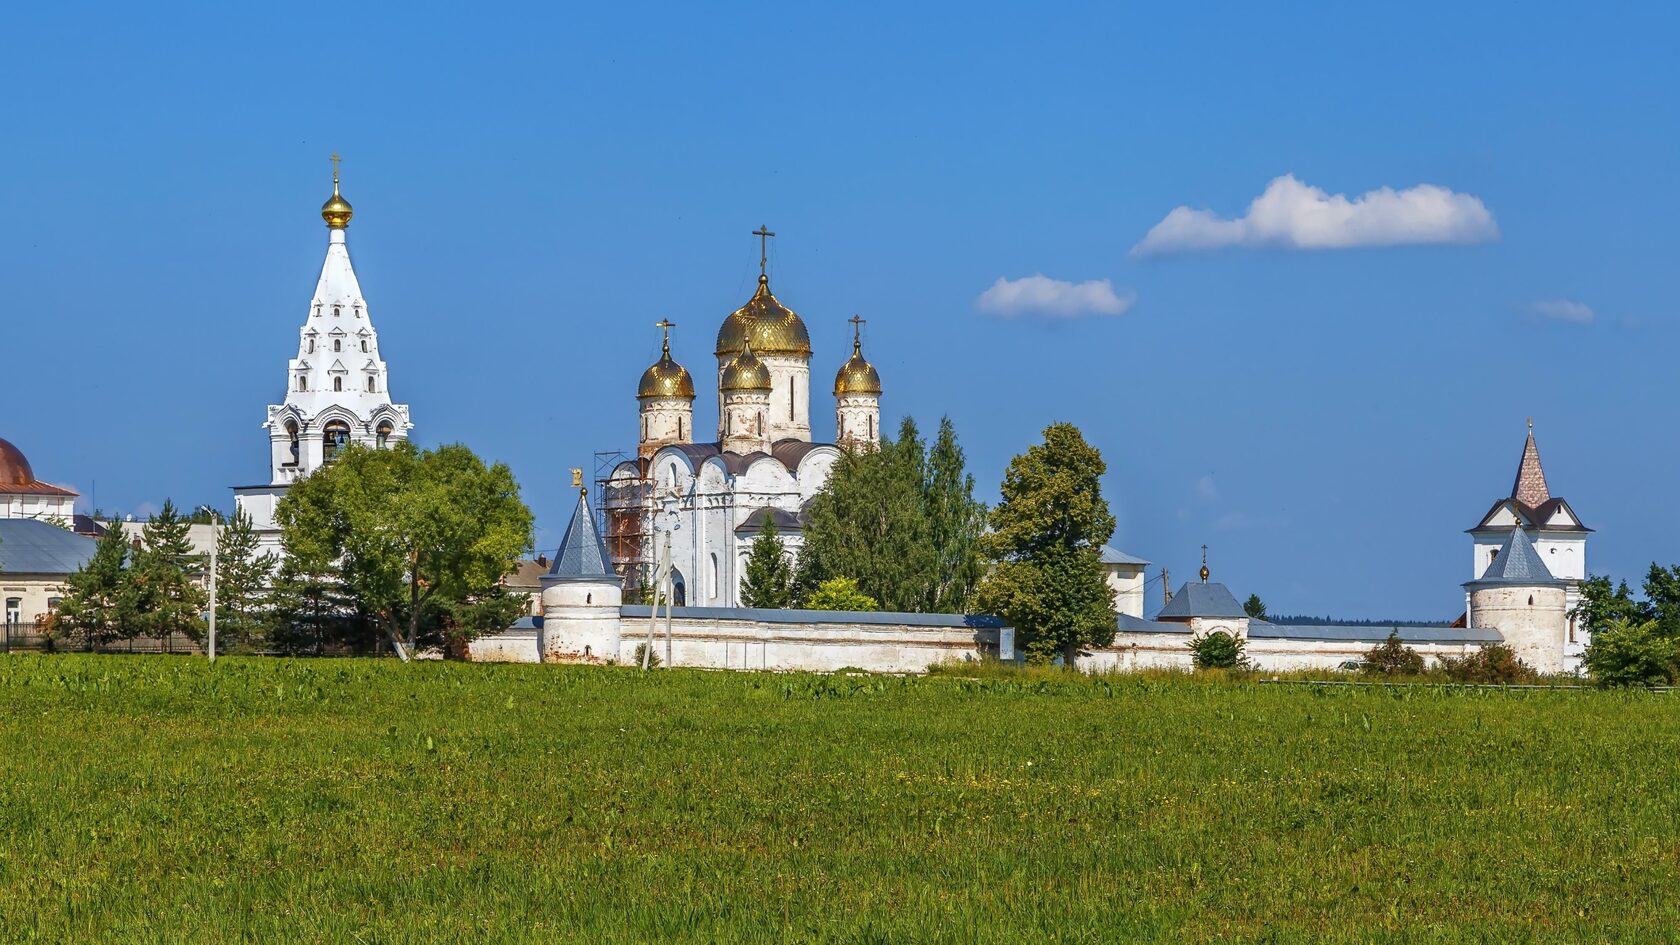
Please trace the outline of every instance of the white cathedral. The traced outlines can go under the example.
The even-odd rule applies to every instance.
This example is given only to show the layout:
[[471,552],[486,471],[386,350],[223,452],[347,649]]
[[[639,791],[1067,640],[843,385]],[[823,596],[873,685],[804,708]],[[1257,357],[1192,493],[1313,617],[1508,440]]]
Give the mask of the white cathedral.
[[696,390],[691,374],[670,355],[670,322],[659,323],[665,334],[660,359],[643,373],[638,389],[640,432],[637,460],[622,462],[611,472],[603,497],[608,552],[630,591],[649,579],[655,555],[670,561],[672,597],[679,606],[737,607],[749,548],[770,521],[795,558],[802,544],[803,510],[824,486],[842,449],[870,449],[880,439],[880,377],[861,352],[861,319],[853,317],[854,337],[850,358],[839,366],[834,382],[835,440],[829,444],[813,440],[810,389],[812,346],[804,321],[771,292],[762,240],[774,234],[761,227],[761,272],[754,296],[724,319],[716,339],[718,427],[715,440],[698,436],[692,416]]
[[341,194],[335,154],[332,195],[320,209],[330,235],[326,255],[306,319],[300,329],[297,355],[288,362],[284,403],[268,406],[264,427],[269,438],[271,475],[267,484],[234,487],[237,507],[249,515],[260,540],[260,551],[280,552],[280,533],[274,509],[290,485],[327,463],[348,443],[380,448],[407,438],[411,425],[408,406],[391,402],[386,363],[381,359],[377,334],[351,262],[346,237],[353,210]]

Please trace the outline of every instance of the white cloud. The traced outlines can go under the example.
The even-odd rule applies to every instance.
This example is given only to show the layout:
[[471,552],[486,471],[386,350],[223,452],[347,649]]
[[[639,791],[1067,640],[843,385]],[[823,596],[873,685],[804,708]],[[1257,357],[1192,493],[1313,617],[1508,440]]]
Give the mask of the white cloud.
[[1209,250],[1227,247],[1305,249],[1322,249],[1428,243],[1464,243],[1497,239],[1500,233],[1491,213],[1479,198],[1427,183],[1398,191],[1386,186],[1351,198],[1304,184],[1289,174],[1272,180],[1241,218],[1223,219],[1211,211],[1179,206],[1153,227],[1131,251],[1134,257]]
[[1564,299],[1548,299],[1534,302],[1529,307],[1532,313],[1542,318],[1578,324],[1590,324],[1596,320],[1596,315],[1592,308],[1581,302]]
[[1033,315],[1061,318],[1072,318],[1093,315],[1121,315],[1131,307],[1135,299],[1132,293],[1117,294],[1109,279],[1095,280],[1075,283],[1048,278],[1041,273],[1015,280],[1000,278],[979,296],[977,306],[980,311],[1005,317]]
[[1220,499],[1220,491],[1212,474],[1207,474],[1196,481],[1194,488],[1199,498],[1210,501]]

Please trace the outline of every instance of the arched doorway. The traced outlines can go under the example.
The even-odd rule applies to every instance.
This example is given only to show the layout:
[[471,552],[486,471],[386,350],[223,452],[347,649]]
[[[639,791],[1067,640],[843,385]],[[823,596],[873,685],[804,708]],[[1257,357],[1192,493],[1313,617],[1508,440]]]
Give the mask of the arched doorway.
[[686,606],[686,582],[681,572],[673,568],[671,573],[672,589],[672,606],[679,607]]

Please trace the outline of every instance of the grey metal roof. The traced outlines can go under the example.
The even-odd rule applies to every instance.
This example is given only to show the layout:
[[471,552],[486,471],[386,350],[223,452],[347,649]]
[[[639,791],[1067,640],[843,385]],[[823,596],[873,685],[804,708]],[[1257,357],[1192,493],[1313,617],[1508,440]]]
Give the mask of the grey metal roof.
[[1100,551],[1100,559],[1103,564],[1117,564],[1146,566],[1151,562],[1118,550],[1110,545],[1103,545]]
[[805,522],[803,515],[781,509],[761,508],[751,513],[735,530],[739,533],[754,533],[762,531],[767,517],[772,519],[779,533],[799,532],[803,529]]
[[97,545],[96,539],[79,535],[48,522],[35,519],[0,519],[0,572],[15,574],[70,574],[80,569],[92,556]]
[[544,583],[583,581],[617,581],[618,577],[612,568],[593,516],[589,507],[586,493],[580,492],[578,502],[555,556],[554,564],[543,579]]
[[1394,631],[1404,643],[1478,643],[1501,642],[1504,638],[1497,630],[1482,628],[1470,628],[1442,626],[1411,626],[1393,627],[1377,625],[1283,625],[1264,621],[1250,620],[1248,634],[1251,638],[1362,642],[1381,643]]
[[1123,633],[1166,633],[1189,634],[1189,628],[1185,623],[1152,621],[1126,614],[1117,614],[1118,630]]
[[1523,529],[1519,526],[1512,528],[1510,535],[1480,579],[1466,585],[1516,585],[1561,584],[1551,573]]
[[1173,619],[1188,619],[1194,617],[1219,617],[1224,618],[1245,617],[1246,613],[1225,585],[1218,583],[1186,583],[1180,587],[1170,600],[1156,616],[1156,620]]
[[[988,615],[935,614],[921,613],[817,611],[809,610],[700,607],[673,607],[671,612],[674,618],[751,620],[778,624],[848,623],[852,624],[989,629],[995,629],[1004,625],[1000,618]],[[623,605],[620,609],[621,616],[628,618],[647,618],[652,610],[648,605]]]

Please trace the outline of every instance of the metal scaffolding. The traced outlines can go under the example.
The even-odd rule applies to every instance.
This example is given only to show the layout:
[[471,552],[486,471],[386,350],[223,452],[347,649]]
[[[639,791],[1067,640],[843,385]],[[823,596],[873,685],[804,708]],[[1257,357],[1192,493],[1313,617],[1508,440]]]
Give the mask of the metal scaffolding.
[[[594,453],[595,463],[596,511],[600,533],[604,539],[612,566],[623,577],[626,592],[634,592],[652,580],[652,536],[650,527],[653,491],[649,465],[634,454],[621,451],[598,451]],[[626,464],[633,466],[637,474],[631,478],[614,478],[615,473]]]

